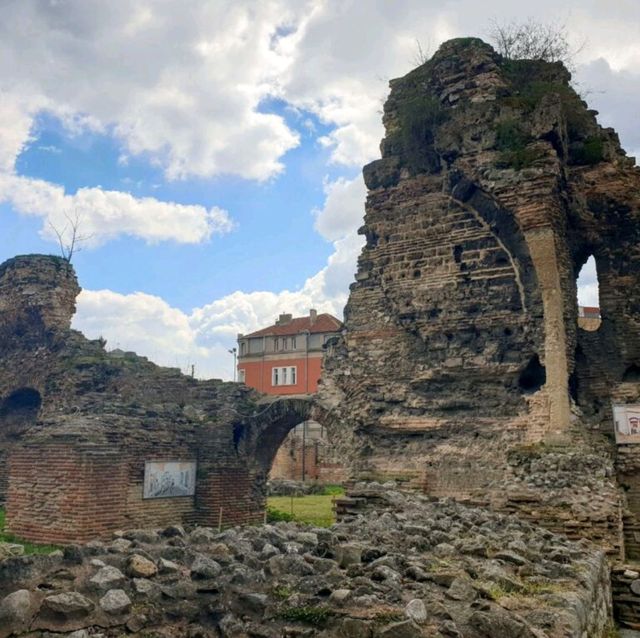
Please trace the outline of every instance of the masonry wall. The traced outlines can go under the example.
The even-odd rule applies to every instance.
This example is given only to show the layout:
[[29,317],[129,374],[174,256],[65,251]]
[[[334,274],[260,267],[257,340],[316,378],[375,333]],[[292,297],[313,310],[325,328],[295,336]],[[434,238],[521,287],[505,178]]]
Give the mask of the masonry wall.
[[[559,64],[523,62],[513,67],[481,41],[465,39],[446,42],[430,61],[393,82],[384,110],[385,136],[381,143],[381,157],[363,170],[368,191],[363,234],[366,238],[345,312],[344,337],[328,351],[318,399],[332,416],[326,426],[353,476],[395,478],[421,485],[431,494],[467,498],[476,486],[491,487],[501,475],[509,446],[536,443],[572,445],[577,420],[585,432],[595,428],[611,434],[610,402],[617,397],[638,398],[640,383],[630,379],[640,362],[640,221],[639,173],[621,148],[614,131],[599,126],[594,115],[570,88],[568,72]],[[578,329],[576,275],[591,253],[595,257],[600,281],[602,324],[594,333]],[[505,146],[504,131],[520,131],[528,160],[522,163]],[[586,139],[597,139],[603,154],[586,162],[582,152]],[[548,87],[548,94],[525,100],[530,82]]]
[[304,444],[300,435],[291,432],[277,451],[268,478],[277,479],[316,481],[322,483],[342,483],[345,479],[344,465],[334,462],[330,443],[325,439],[307,439]]
[[9,531],[26,540],[53,543],[83,542],[96,538],[106,538],[114,530],[122,527],[125,521],[124,498],[127,487],[127,467],[121,456],[111,447],[74,447],[67,444],[31,445],[13,451],[10,461],[10,477],[7,504],[7,521]]

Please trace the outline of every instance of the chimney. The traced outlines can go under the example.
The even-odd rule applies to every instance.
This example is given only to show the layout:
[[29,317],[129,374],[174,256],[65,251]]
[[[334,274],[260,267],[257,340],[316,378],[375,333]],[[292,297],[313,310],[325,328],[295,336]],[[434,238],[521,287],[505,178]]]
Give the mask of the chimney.
[[292,314],[280,314],[278,319],[276,321],[276,325],[280,326],[289,324],[292,320]]
[[316,309],[310,309],[310,316],[309,314],[310,320],[310,325],[314,325],[317,319],[317,313]]

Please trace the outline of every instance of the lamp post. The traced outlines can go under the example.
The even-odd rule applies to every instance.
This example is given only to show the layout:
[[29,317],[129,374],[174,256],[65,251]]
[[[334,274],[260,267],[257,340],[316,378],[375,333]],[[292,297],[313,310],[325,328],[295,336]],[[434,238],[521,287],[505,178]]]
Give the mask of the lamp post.
[[236,363],[237,357],[237,349],[238,348],[234,347],[233,348],[228,350],[229,354],[233,354],[233,379],[234,383],[236,381],[237,371],[237,367]]

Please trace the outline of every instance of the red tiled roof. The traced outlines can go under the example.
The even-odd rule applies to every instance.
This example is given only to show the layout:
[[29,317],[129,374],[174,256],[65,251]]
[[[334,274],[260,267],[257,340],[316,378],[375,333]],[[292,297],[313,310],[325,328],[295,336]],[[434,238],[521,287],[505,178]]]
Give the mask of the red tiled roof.
[[338,319],[327,313],[317,314],[316,320],[311,325],[311,319],[309,316],[294,318],[289,322],[284,325],[273,325],[243,336],[243,337],[281,336],[296,335],[306,331],[313,333],[338,332],[342,327],[342,323]]

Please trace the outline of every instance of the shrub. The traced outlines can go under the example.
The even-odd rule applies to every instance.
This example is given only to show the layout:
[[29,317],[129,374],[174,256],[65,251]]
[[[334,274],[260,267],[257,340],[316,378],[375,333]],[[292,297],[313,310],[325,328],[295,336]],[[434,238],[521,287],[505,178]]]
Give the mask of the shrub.
[[398,116],[400,121],[401,139],[403,154],[408,165],[414,172],[431,171],[439,167],[439,160],[433,148],[435,129],[446,120],[446,113],[436,97],[428,95],[417,95],[402,102],[398,109]]
[[272,507],[267,507],[267,522],[271,523],[276,522],[290,522],[297,520],[290,513],[279,510]]
[[496,166],[500,168],[513,168],[517,170],[530,166],[541,157],[540,150],[527,147],[531,139],[518,120],[508,119],[498,123],[496,127],[496,146],[501,152],[496,162]]
[[571,159],[575,164],[584,165],[591,165],[596,164],[603,160],[603,140],[597,137],[589,137],[582,143],[577,145],[571,149]]
[[323,495],[328,495],[335,496],[344,495],[345,491],[341,485],[325,485],[323,491]]

